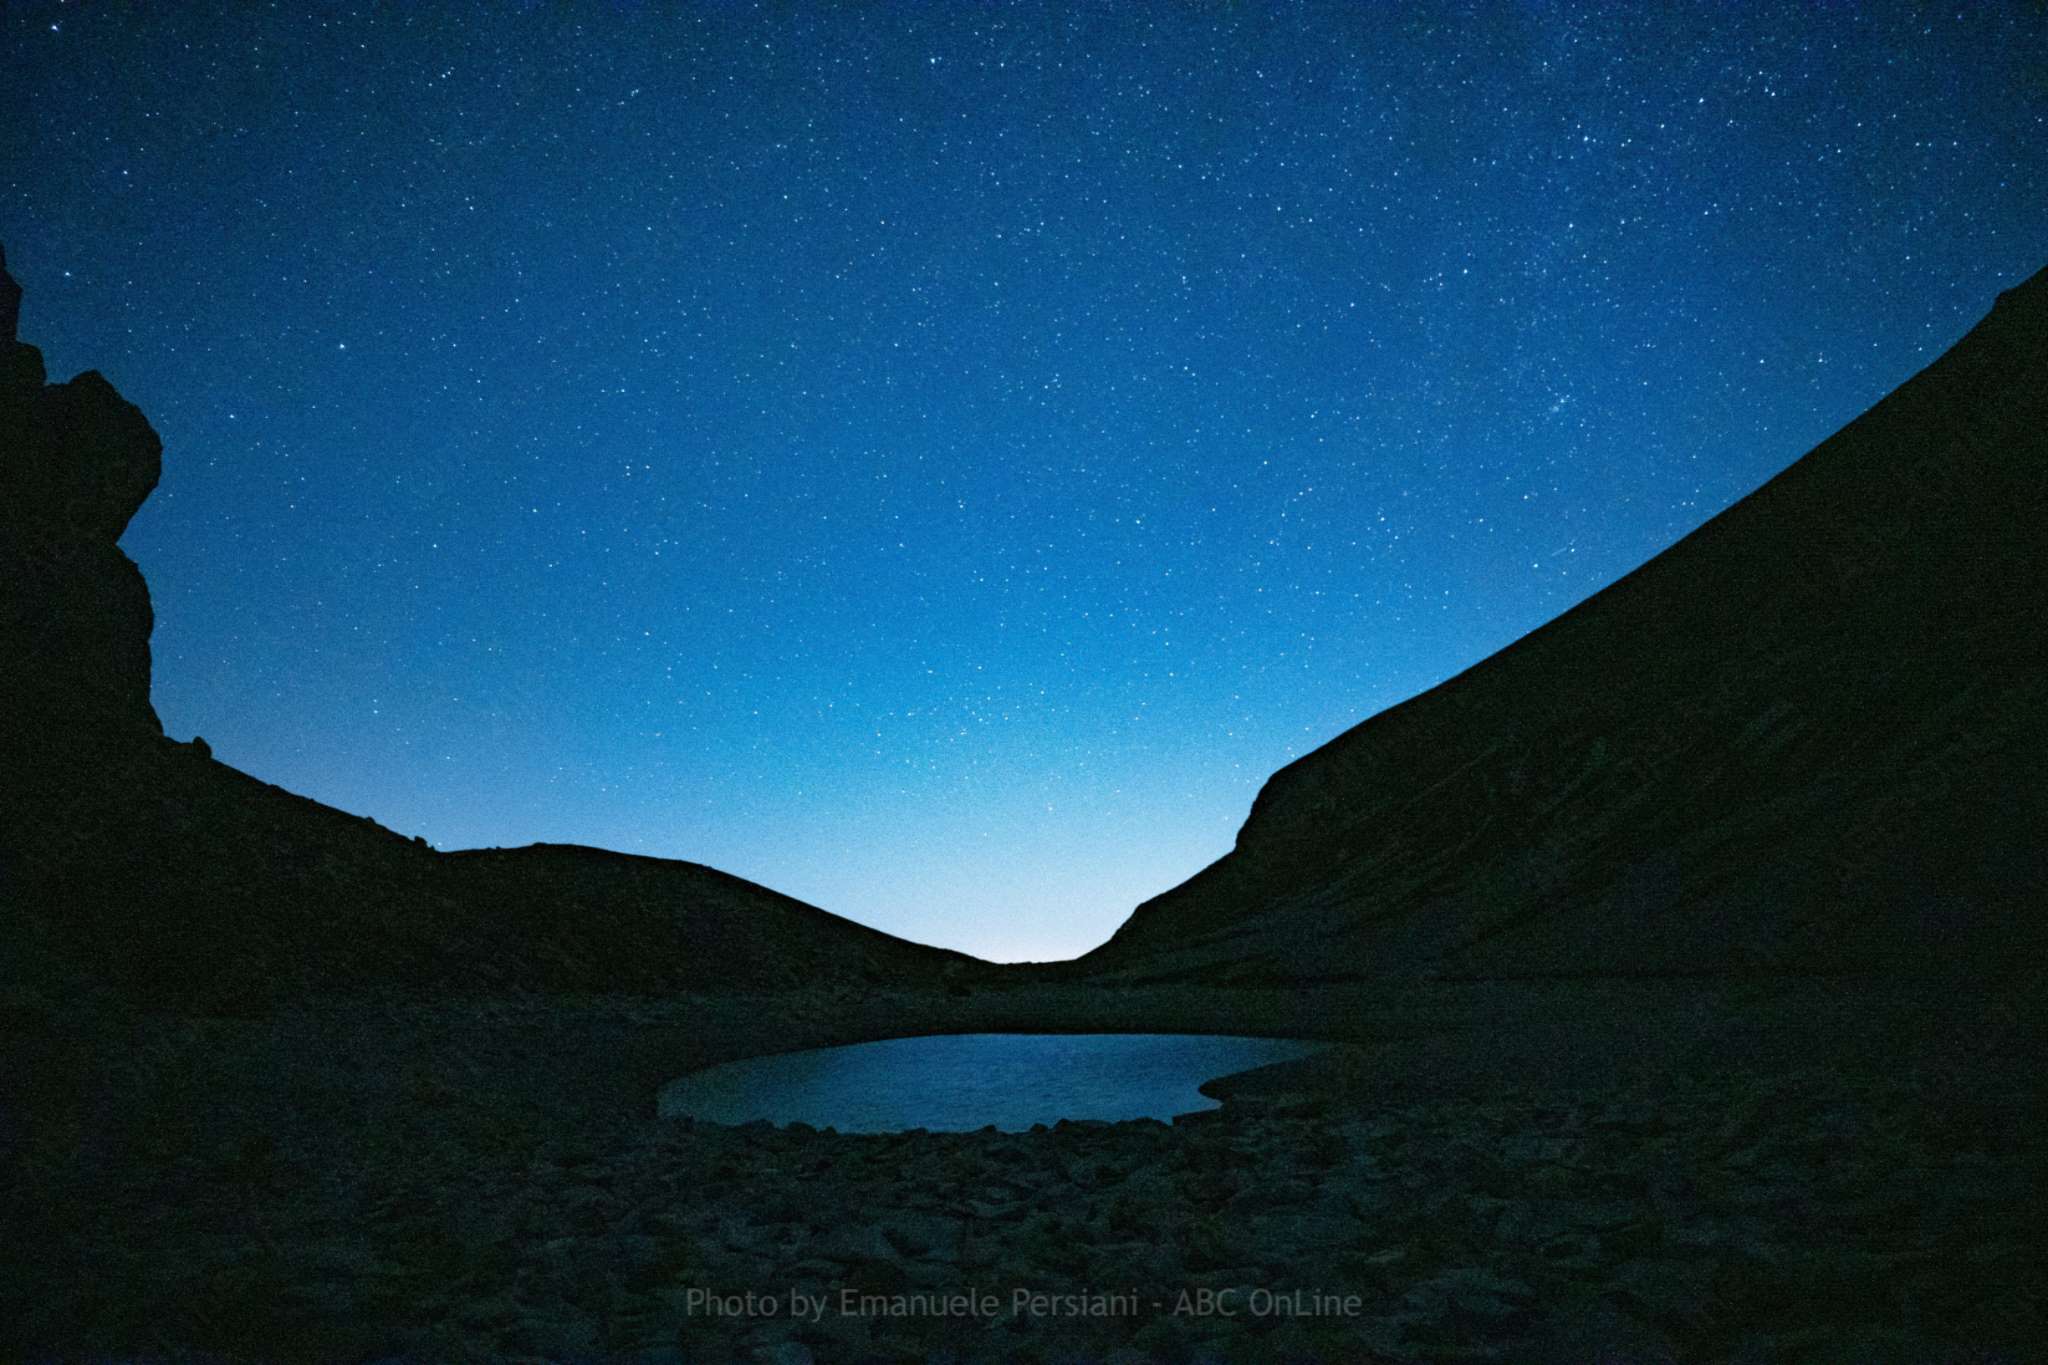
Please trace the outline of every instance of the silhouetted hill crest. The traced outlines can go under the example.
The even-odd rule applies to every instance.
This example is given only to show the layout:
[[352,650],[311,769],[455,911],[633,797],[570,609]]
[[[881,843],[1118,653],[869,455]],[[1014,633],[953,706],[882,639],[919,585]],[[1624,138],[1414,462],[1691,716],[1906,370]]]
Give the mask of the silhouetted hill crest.
[[1618,582],[1445,683],[1376,715],[1276,773],[1261,790],[1229,856],[1148,904],[1077,968],[1143,978],[1277,980],[1417,974],[1637,974],[1869,969],[1968,953],[1996,956],[2039,933],[2026,899],[2045,871],[2031,832],[2043,825],[2044,714],[2035,614],[2043,593],[2044,433],[2048,433],[2048,270],[2001,294],[1990,315],[1941,359],[1760,488]]
[[142,574],[114,543],[159,479],[162,444],[141,413],[96,372],[49,386],[40,353],[14,338],[20,290],[0,259],[0,497],[0,771],[0,856],[8,902],[0,910],[0,969],[38,992],[71,980],[160,1005],[241,1012],[316,993],[532,991],[667,993],[681,990],[854,992],[884,980],[911,987],[980,966],[966,956],[908,943],[724,873],[690,864],[554,845],[448,854],[214,762],[206,745],[169,742],[149,701],[151,606]]

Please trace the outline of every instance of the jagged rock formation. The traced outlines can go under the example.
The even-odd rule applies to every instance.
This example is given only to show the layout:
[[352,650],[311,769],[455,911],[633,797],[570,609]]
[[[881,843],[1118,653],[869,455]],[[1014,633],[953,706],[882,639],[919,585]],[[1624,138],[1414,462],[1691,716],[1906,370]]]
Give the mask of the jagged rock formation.
[[161,444],[145,419],[97,372],[85,372],[65,385],[46,385],[41,353],[15,337],[20,293],[0,256],[0,481],[0,574],[7,586],[0,608],[0,694],[8,697],[9,723],[80,723],[162,732],[149,701],[149,641],[152,619],[147,589],[138,570],[114,543],[159,479]]
[[212,760],[206,746],[168,741],[149,702],[151,610],[146,582],[115,543],[158,479],[161,444],[143,416],[95,372],[49,386],[39,351],[15,340],[20,291],[0,260],[0,675],[0,997],[11,983],[41,995],[70,983],[106,988],[143,1003],[219,1011],[253,1010],[294,996],[352,990],[666,992],[682,989],[855,991],[882,980],[909,987],[979,967],[964,956],[913,945],[706,867],[562,846],[444,855],[365,820],[286,792]]
[[1072,969],[1130,979],[1313,981],[1377,976],[1632,975],[1907,969],[1967,961],[2029,969],[2040,961],[2041,831],[2048,826],[2048,689],[2040,663],[2041,603],[2048,598],[2048,270],[2014,289],[1950,352],[1767,484],[1625,578],[1464,673],[1365,722],[1271,777],[1227,857],[1136,911],[1115,937]]

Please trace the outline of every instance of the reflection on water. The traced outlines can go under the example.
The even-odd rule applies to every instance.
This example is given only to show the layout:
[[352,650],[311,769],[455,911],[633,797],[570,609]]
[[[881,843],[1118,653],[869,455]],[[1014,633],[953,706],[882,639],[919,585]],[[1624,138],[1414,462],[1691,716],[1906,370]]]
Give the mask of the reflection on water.
[[1196,1088],[1209,1079],[1314,1053],[1318,1045],[1299,1041],[1213,1035],[984,1033],[905,1038],[747,1059],[692,1073],[664,1087],[659,1098],[660,1115],[735,1124],[763,1118],[778,1124],[801,1122],[846,1132],[889,1132],[921,1127],[933,1131],[968,1131],[990,1125],[1010,1132],[1067,1119],[1123,1120],[1148,1117],[1162,1119],[1217,1106]]

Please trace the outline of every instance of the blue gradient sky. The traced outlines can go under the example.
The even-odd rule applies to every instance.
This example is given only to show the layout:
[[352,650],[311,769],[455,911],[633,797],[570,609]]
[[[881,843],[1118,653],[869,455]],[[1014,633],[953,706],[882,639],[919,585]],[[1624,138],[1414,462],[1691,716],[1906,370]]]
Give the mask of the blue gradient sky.
[[166,441],[165,480],[123,542],[154,588],[155,704],[173,735],[204,734],[224,762],[447,848],[566,840],[708,863],[904,936],[1000,959],[1071,956],[1103,940],[1132,908],[1225,852],[1264,776],[1352,724],[1470,665],[1631,568],[1762,481],[1919,368],[2048,256],[2048,41],[2039,8],[1454,6],[1393,14],[1368,5],[93,7],[18,0],[0,10],[0,238],[27,293],[22,329],[60,376],[98,367],[147,412]]

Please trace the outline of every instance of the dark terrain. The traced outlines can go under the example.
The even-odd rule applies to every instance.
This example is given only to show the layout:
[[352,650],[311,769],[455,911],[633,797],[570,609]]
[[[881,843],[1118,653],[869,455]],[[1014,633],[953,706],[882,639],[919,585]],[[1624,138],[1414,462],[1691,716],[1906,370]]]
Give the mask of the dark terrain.
[[1939,960],[2032,971],[2042,947],[2041,773],[2048,768],[2048,676],[2040,666],[2040,604],[2048,595],[2048,272],[2002,295],[1990,316],[1937,362],[1754,493],[1604,591],[1444,684],[1377,715],[1275,774],[1261,792],[1230,856],[1144,906],[1078,968],[1123,979],[1292,982],[1329,977],[1675,976],[1913,971]]
[[[1369,720],[1271,779],[1229,858],[1141,908],[1109,944],[1074,963],[1008,969],[897,940],[708,868],[563,846],[448,854],[261,782],[164,736],[149,700],[149,593],[116,540],[156,483],[161,448],[143,416],[95,373],[48,386],[38,352],[14,341],[19,292],[0,269],[0,1355],[235,1359],[1026,1360],[2025,1360],[2042,1342],[2040,1093],[2043,684],[2037,659],[2048,410],[2048,272],[2016,288],[1953,351],[1785,473],[1635,573],[1460,677]],[[692,1066],[767,1051],[933,1030],[1187,1029],[1314,1036],[1342,1044],[1320,1059],[1226,1080],[1223,1111],[1176,1124],[1071,1125],[1025,1134],[859,1136],[656,1121],[656,1086]],[[690,1294],[903,1294],[993,1292],[994,1314],[712,1315]],[[1015,1292],[1133,1294],[1139,1311],[1100,1318],[1019,1308]],[[1251,1311],[1259,1290],[1357,1302],[1317,1318]],[[1206,1290],[1237,1314],[1171,1311]]]

